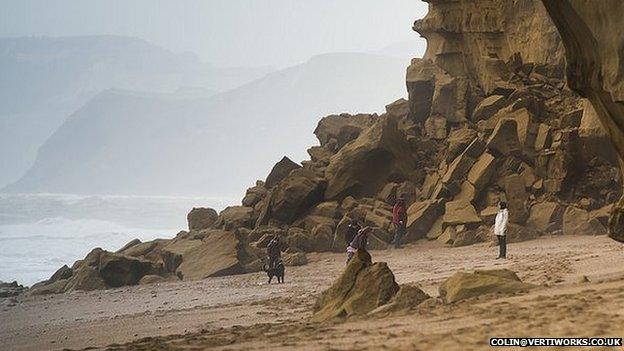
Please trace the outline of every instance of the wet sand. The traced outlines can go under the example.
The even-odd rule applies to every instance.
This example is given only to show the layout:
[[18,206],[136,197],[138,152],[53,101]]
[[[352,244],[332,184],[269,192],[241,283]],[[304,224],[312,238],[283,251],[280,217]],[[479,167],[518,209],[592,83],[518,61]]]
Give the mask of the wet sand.
[[393,349],[432,350],[478,350],[488,348],[489,337],[522,336],[599,336],[624,337],[624,246],[604,236],[557,236],[509,245],[508,260],[496,260],[497,248],[485,243],[461,248],[447,248],[435,242],[420,242],[398,250],[372,251],[373,261],[387,261],[399,284],[416,284],[435,298],[440,282],[458,270],[506,268],[516,271],[523,281],[540,285],[538,289],[525,294],[506,296],[490,295],[449,305],[432,298],[412,311],[388,316],[358,317],[341,323],[313,324],[308,322],[315,297],[332,283],[344,266],[344,254],[308,254],[310,265],[287,269],[285,284],[266,284],[266,276],[262,273],[208,279],[196,282],[167,283],[91,292],[76,292],[64,295],[28,296],[0,300],[0,343],[10,350],[82,349],[87,348],[122,350],[260,350],[270,348],[276,350],[370,350]]

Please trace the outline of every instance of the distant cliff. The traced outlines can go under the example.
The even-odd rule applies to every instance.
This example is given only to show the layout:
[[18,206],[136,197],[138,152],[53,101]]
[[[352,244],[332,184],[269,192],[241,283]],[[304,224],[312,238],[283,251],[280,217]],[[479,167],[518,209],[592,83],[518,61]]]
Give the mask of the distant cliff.
[[234,90],[207,98],[190,97],[183,94],[153,96],[114,90],[99,94],[72,115],[40,149],[33,167],[18,181],[4,190],[14,192],[51,192],[157,194],[161,195],[190,194],[225,195],[242,194],[246,183],[263,176],[264,170],[286,153],[297,159],[305,158],[305,148],[312,140],[311,134],[318,116],[343,111],[382,110],[385,102],[404,95],[403,73],[406,62],[401,59],[369,54],[344,53],[318,56],[303,64],[270,74]]
[[113,88],[119,89],[142,90],[153,92],[172,92],[182,88],[201,88],[204,92],[228,90],[266,74],[269,70],[265,68],[239,68],[221,69],[202,63],[194,55],[174,53],[139,39],[114,36],[85,36],[81,37],[38,37],[0,38],[0,170],[0,187],[11,181],[15,181],[32,165],[38,148],[64,121],[72,113],[101,91]]

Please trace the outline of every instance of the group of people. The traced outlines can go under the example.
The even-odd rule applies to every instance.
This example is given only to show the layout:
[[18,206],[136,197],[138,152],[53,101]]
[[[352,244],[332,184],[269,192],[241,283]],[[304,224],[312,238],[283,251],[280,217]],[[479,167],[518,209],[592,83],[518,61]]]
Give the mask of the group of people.
[[[359,249],[366,249],[368,242],[368,236],[372,230],[370,226],[361,227],[357,220],[352,220],[348,225],[346,230],[344,239],[347,245],[347,264]],[[407,215],[406,203],[404,197],[399,197],[394,206],[392,212],[392,223],[394,227],[394,236],[392,244],[397,249],[401,247],[401,241],[406,233]],[[506,202],[502,201],[499,204],[499,209],[496,216],[493,231],[497,238],[499,246],[499,255],[497,259],[506,259],[506,236],[509,214]],[[267,246],[267,252],[269,259],[269,267],[274,267],[281,259],[281,250],[279,240],[277,236],[271,240]]]
[[[370,227],[361,228],[356,220],[352,220],[347,229],[345,236],[345,242],[348,244],[347,249],[347,264],[359,249],[366,249],[368,239],[368,235],[371,231]],[[499,255],[496,259],[505,259],[507,249],[506,236],[509,214],[506,202],[502,201],[499,204],[499,209],[496,216],[493,231],[497,238],[499,247]],[[392,245],[397,249],[401,247],[401,240],[406,233],[407,213],[404,197],[399,197],[393,208],[392,215],[393,213],[392,222],[395,231]]]

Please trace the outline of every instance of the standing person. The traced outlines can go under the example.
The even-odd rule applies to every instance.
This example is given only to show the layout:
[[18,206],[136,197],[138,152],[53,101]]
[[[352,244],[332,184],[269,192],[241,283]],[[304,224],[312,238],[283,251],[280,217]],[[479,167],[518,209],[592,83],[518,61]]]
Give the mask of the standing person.
[[405,206],[405,199],[401,196],[397,201],[393,208],[393,217],[392,222],[394,226],[395,230],[395,235],[393,241],[394,247],[398,249],[401,245],[401,238],[405,235],[406,231],[407,214]]
[[269,258],[269,267],[270,269],[274,268],[277,263],[281,258],[281,247],[278,236],[275,236],[269,243],[267,246],[267,254]]
[[368,235],[371,230],[371,228],[367,226],[359,230],[358,234],[354,237],[352,241],[347,248],[347,260],[347,265],[352,258],[359,249],[363,249],[366,250],[368,239]]
[[502,201],[499,204],[499,210],[496,216],[495,220],[494,229],[494,233],[497,237],[499,246],[499,255],[496,259],[506,258],[506,234],[508,219],[509,215],[506,202]]
[[361,227],[355,219],[352,219],[348,225],[346,230],[344,239],[347,246],[350,244],[358,233],[361,228]]

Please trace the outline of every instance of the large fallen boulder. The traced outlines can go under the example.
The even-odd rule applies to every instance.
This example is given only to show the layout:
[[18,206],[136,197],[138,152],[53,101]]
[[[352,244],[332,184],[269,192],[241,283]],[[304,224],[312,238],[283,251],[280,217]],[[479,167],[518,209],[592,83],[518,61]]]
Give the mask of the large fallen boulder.
[[385,262],[372,263],[370,254],[364,250],[359,250],[336,281],[328,289],[323,292],[314,305],[313,321],[320,322],[357,315],[363,315],[390,301],[399,290],[399,286],[395,281],[394,276]]
[[376,315],[385,313],[408,312],[412,310],[431,297],[419,288],[419,287],[411,285],[401,285],[399,290],[389,303],[378,308],[370,312],[371,315]]
[[299,169],[294,171],[285,179],[276,186],[263,202],[259,217],[256,222],[256,226],[267,224],[273,219],[283,223],[290,224],[315,205],[323,201],[323,193],[326,187],[326,183],[324,179],[317,177],[314,173],[304,169]]
[[471,227],[477,226],[481,223],[481,219],[478,215],[474,207],[470,202],[464,201],[453,201],[445,203],[445,211],[443,219],[443,225],[445,226],[465,225]]
[[409,207],[407,211],[407,233],[404,239],[404,242],[411,242],[425,237],[440,215],[443,211],[443,202],[440,200],[426,200],[428,201],[416,202]]
[[[67,292],[78,290],[89,291],[137,284],[144,275],[160,275],[165,273],[163,263],[159,261],[153,261],[142,258],[133,257],[122,253],[115,253],[96,248],[89,253],[84,259],[76,262],[71,268],[64,266],[58,270],[46,281],[35,284],[31,289],[31,293],[36,295]],[[132,250],[136,245],[124,251]]]
[[549,201],[535,204],[531,208],[529,217],[527,221],[527,225],[545,233],[547,232],[551,232],[560,228],[563,214],[563,207],[555,202],[547,202]]
[[291,171],[301,168],[301,165],[298,164],[289,159],[288,157],[284,156],[279,162],[274,165],[266,179],[264,183],[265,183],[266,188],[272,188],[284,179],[289,175]]
[[514,272],[506,269],[498,270],[478,270],[472,273],[464,272],[458,272],[443,282],[439,289],[440,297],[447,303],[453,303],[458,301],[491,293],[512,293],[529,290],[535,287],[535,285],[523,283]]
[[350,141],[358,137],[362,131],[366,129],[372,125],[376,117],[375,115],[362,114],[354,115],[342,114],[340,115],[332,115],[322,118],[317,125],[314,133],[319,141],[321,146],[329,149],[334,152],[337,151]]
[[210,208],[193,208],[187,215],[188,226],[189,230],[201,230],[210,228],[218,219],[218,214],[214,209]]
[[254,221],[254,210],[252,207],[238,206],[228,206],[219,214],[219,218],[215,224],[215,227],[221,228],[227,230],[231,230],[243,227],[249,228],[253,227]]
[[517,122],[515,120],[507,118],[501,118],[498,122],[487,143],[487,148],[496,154],[505,156],[515,154],[521,151],[521,145],[518,136]]
[[378,118],[374,125],[365,131],[356,139],[342,148],[339,152],[330,158],[330,162],[325,171],[325,176],[328,182],[324,197],[331,200],[341,199],[349,195],[357,197],[375,196],[388,182],[407,179],[415,167],[415,161],[411,152],[411,148],[404,135],[397,127],[396,121],[383,116]]
[[204,278],[237,274],[244,273],[243,265],[252,259],[248,255],[243,244],[236,235],[232,232],[221,230],[215,230],[202,240],[177,239],[173,240],[170,244],[163,248],[163,259],[168,270],[172,269],[179,278],[183,280],[199,280]]
[[607,234],[607,230],[599,220],[595,218],[590,218],[588,211],[574,206],[568,206],[563,215],[563,234],[568,235],[598,235]]

